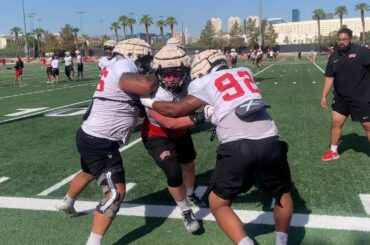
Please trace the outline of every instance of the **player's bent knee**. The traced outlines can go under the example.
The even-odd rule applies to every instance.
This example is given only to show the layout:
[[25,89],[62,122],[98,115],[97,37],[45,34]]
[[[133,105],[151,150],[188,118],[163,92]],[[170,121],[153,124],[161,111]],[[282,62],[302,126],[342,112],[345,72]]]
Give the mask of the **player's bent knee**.
[[166,157],[161,161],[161,167],[163,170],[166,176],[167,180],[167,185],[170,187],[177,187],[181,186],[183,182],[182,175],[182,171],[180,165],[177,160],[176,158],[171,155]]
[[[120,205],[123,199],[125,193],[124,184],[120,181],[124,178],[123,169],[121,168],[116,168],[101,174],[97,181],[101,188],[104,194],[106,194],[104,198],[100,201],[96,208],[96,211],[107,216],[107,217],[114,218],[119,210],[120,209]],[[116,187],[117,182],[118,191]]]

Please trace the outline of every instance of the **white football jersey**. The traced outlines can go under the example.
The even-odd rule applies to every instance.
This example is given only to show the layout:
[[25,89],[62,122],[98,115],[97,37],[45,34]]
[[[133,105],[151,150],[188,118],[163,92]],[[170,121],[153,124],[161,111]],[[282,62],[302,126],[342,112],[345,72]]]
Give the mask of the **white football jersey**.
[[[160,86],[158,88],[155,92],[150,95],[151,98],[155,101],[177,101],[186,96],[187,94],[187,88],[189,84],[189,80],[185,81],[184,80],[184,84],[182,84],[182,90],[178,93],[169,91]],[[150,117],[148,113],[147,114],[147,116],[150,122],[155,125],[159,127],[160,127],[160,125],[154,118]],[[146,109],[146,113],[148,110],[148,108],[144,108]]]
[[211,119],[212,123],[217,126],[217,134],[219,139],[222,143],[240,139],[259,139],[277,135],[277,130],[273,121],[265,109],[253,116],[253,120],[243,121],[238,118],[235,114],[235,109],[244,102],[253,99],[262,99],[260,91],[254,81],[252,73],[248,68],[242,67],[214,72],[200,78],[193,80],[188,87],[188,94],[198,98],[215,108]]
[[230,52],[230,54],[229,55],[233,58],[237,58],[238,55],[237,52]]
[[51,63],[53,59],[52,57],[48,57],[46,60],[46,66],[49,66],[47,67],[51,66]]
[[130,61],[125,59],[120,55],[114,62],[103,68],[103,73],[93,97],[102,97],[110,100],[93,99],[93,104],[90,115],[82,124],[82,128],[86,133],[96,137],[104,138],[116,141],[120,141],[126,145],[137,122],[139,111],[138,107],[126,103],[123,101],[128,101],[139,100],[138,96],[122,91],[119,86],[119,81],[124,73],[137,73],[138,71],[135,65]]
[[100,58],[98,64],[99,68],[102,70],[104,67],[109,65],[110,64],[115,62],[116,58],[116,57],[115,55],[112,59],[108,59],[107,56],[104,56]]
[[77,63],[82,63],[82,56],[80,55],[78,55],[76,59],[77,59]]
[[58,59],[54,59],[53,61],[52,59],[51,65],[53,69],[55,69],[59,68],[59,60]]
[[70,66],[72,63],[72,57],[70,56],[68,56],[64,58],[65,64],[65,66]]

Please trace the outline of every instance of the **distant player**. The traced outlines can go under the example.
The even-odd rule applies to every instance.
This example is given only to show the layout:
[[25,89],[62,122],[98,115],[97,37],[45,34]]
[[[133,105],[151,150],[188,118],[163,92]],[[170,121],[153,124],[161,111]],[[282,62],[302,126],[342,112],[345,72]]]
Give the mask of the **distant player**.
[[46,70],[46,74],[48,81],[45,83],[49,84],[52,83],[53,74],[52,73],[52,67],[51,65],[53,58],[51,55],[53,53],[45,53],[46,58],[45,63]]
[[77,56],[76,58],[77,60],[77,69],[78,73],[77,78],[79,79],[83,79],[83,62],[81,54],[80,56],[80,52],[81,51],[77,50],[75,52]]
[[232,67],[235,68],[237,63],[238,54],[234,48],[232,48],[230,53],[229,54],[231,62]]
[[13,81],[13,86],[15,85],[19,78],[19,85],[22,85],[23,77],[23,72],[24,64],[22,60],[18,55],[17,58],[14,68],[15,70],[15,77]]
[[59,68],[60,62],[57,55],[55,55],[54,54],[53,59],[51,63],[53,80],[52,79],[52,84],[53,84],[57,83],[58,85],[59,79]]
[[113,54],[113,50],[116,44],[116,41],[112,40],[109,40],[105,42],[103,46],[105,56],[104,56],[99,59],[98,66],[100,70],[101,76],[102,74],[103,68],[111,63],[113,63],[115,58],[115,57]]
[[73,81],[73,75],[74,71],[73,64],[73,60],[72,56],[71,56],[69,51],[66,51],[65,54],[64,63],[65,61],[65,74],[70,81]]

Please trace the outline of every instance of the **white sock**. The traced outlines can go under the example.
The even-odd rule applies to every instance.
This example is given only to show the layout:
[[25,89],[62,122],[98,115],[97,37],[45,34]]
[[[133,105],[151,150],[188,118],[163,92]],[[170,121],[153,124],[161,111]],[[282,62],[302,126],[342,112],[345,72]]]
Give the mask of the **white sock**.
[[237,245],[254,245],[254,243],[252,239],[251,239],[247,236],[245,237],[237,243],[239,244]]
[[68,196],[68,195],[67,193],[63,200],[65,202],[69,204],[74,204],[75,201],[76,200]]
[[183,212],[190,209],[190,208],[186,199],[183,200],[178,202],[176,200],[177,205],[181,210]]
[[336,152],[337,154],[338,150],[338,145],[331,145],[330,147],[331,151]]
[[288,240],[288,234],[283,232],[275,232],[276,236],[276,241],[275,245],[286,245]]
[[189,187],[191,188],[186,188],[186,190],[187,196],[189,196],[193,194],[194,192],[194,187]]
[[101,243],[103,236],[98,234],[96,234],[92,232],[91,232],[89,237],[86,243],[86,245],[101,245]]

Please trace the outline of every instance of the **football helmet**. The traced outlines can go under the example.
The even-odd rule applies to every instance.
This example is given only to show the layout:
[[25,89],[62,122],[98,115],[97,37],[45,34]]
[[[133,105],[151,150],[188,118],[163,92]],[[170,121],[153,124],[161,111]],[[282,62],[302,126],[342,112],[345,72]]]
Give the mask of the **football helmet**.
[[129,39],[122,41],[121,41],[117,44],[113,50],[113,53],[122,55],[125,59],[128,59],[132,61],[137,67],[140,73],[146,73],[151,71],[151,65],[153,58],[153,52],[149,44],[147,43],[143,40],[136,38],[131,38],[133,39]]
[[191,79],[195,79],[208,74],[217,70],[222,67],[228,68],[227,58],[223,53],[218,51],[219,50],[206,50],[199,53],[199,54],[195,56],[191,66]]
[[168,39],[166,43],[166,45],[173,45],[179,47],[181,47],[180,41],[176,38],[172,37],[173,38]]
[[112,40],[107,40],[103,45],[104,52],[108,59],[111,59],[113,56],[113,52],[112,52],[116,44],[117,44],[116,41]]
[[77,50],[76,49],[75,54],[79,55],[81,53],[79,52],[81,51]]
[[45,57],[50,57],[50,54],[49,53],[45,53]]
[[[185,51],[177,46],[173,45],[166,45],[154,56],[153,63],[153,69],[155,73],[161,82],[161,86],[167,90],[175,92],[181,90],[181,86],[188,77],[190,69],[190,56],[186,55]],[[176,81],[170,82],[164,81],[163,77],[167,75],[178,75],[180,79],[176,79]]]
[[66,51],[65,54],[65,56],[70,56],[70,52],[68,51]]

